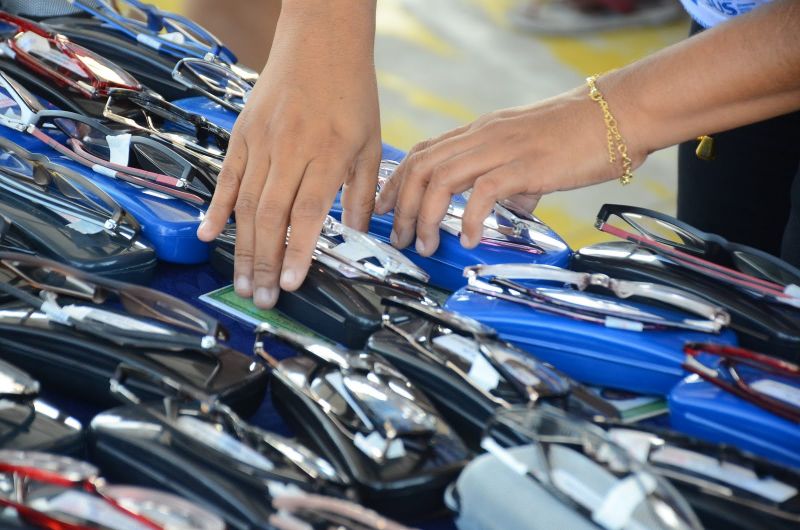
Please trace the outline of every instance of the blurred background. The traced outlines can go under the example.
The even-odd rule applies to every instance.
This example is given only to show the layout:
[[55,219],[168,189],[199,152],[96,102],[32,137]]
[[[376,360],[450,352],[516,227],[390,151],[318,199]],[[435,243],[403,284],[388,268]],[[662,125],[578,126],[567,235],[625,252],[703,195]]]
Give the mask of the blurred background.
[[[647,19],[637,25],[632,13],[613,18],[557,11],[559,0],[378,0],[376,60],[384,141],[406,150],[417,142],[473,120],[484,113],[501,108],[532,103],[584,83],[586,76],[617,68],[686,37],[690,20],[681,13],[678,0],[648,0],[661,10],[649,15],[640,9]],[[676,149],[669,149],[651,155],[630,186],[622,187],[615,181],[586,189],[553,194],[543,199],[535,213],[554,228],[575,249],[604,239],[592,224],[602,202],[616,202],[642,206],[673,214],[675,209],[676,183]],[[151,0],[161,7],[185,13],[188,0]],[[538,19],[529,16],[532,5],[542,10],[538,23],[546,28],[530,28]],[[594,24],[612,26],[618,29],[586,29]]]

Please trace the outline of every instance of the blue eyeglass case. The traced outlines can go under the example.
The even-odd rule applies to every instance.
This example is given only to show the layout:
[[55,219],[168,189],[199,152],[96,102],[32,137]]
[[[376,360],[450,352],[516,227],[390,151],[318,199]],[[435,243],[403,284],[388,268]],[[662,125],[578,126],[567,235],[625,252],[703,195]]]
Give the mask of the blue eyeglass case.
[[[739,397],[693,374],[681,380],[668,395],[671,427],[675,430],[695,437],[713,442],[730,444],[768,459],[800,469],[800,424],[784,419],[757,405]],[[800,382],[777,377],[748,367],[748,381],[766,381],[776,391],[775,396],[780,396],[800,407]]]
[[[665,395],[687,374],[682,367],[684,359],[683,346],[686,341],[709,341],[737,345],[736,335],[728,330],[715,334],[679,329],[648,329],[641,331],[613,328],[598,324],[536,310],[519,304],[491,297],[462,288],[451,296],[445,304],[445,308],[471,317],[497,330],[503,339],[549,363],[582,383],[651,395]],[[624,303],[664,316],[675,315],[682,317],[687,315],[646,305],[625,301]],[[597,295],[590,295],[602,299],[608,298]]]
[[142,233],[155,247],[157,257],[163,261],[181,264],[196,264],[208,261],[210,249],[208,244],[200,241],[196,235],[197,229],[205,214],[204,208],[189,203],[180,199],[166,196],[155,191],[139,188],[129,183],[102,175],[62,155],[30,135],[0,126],[0,135],[34,153],[43,154],[55,162],[84,175],[112,197],[123,208],[136,218],[141,226]]

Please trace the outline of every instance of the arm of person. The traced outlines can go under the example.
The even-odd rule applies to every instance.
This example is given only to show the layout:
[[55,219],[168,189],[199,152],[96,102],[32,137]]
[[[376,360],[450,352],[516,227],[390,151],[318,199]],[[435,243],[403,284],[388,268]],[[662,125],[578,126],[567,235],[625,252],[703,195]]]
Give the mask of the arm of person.
[[[344,223],[365,231],[372,213],[381,151],[377,88],[374,64],[375,0],[284,0],[269,58],[263,72],[234,127],[229,148],[209,210],[197,233],[201,240],[211,241],[221,232],[231,213],[235,211],[237,227],[234,284],[237,294],[252,298],[258,307],[273,307],[281,288],[291,291],[299,287],[305,278],[321,227],[338,190],[343,186]],[[292,230],[287,244],[286,235],[289,224]]]
[[[587,186],[619,177],[622,173],[621,163],[610,164],[606,141],[606,127],[600,106],[589,98],[586,85],[531,106],[503,110],[484,116],[475,122],[415,146],[382,191],[375,209],[379,213],[395,209],[395,222],[392,240],[399,248],[409,245],[416,234],[417,251],[428,256],[438,248],[439,225],[452,195],[473,188],[464,216],[462,245],[473,248],[480,240],[482,223],[497,200],[510,199],[531,210],[542,194]],[[599,78],[597,84],[618,123],[635,168],[643,162],[649,153],[701,135],[722,131],[800,109],[800,1],[778,0]]]

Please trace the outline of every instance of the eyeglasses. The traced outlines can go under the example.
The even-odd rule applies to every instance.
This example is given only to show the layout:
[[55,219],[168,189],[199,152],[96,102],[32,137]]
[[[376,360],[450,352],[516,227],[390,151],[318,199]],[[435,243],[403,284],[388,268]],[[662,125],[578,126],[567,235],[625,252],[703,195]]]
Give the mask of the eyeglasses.
[[418,284],[428,282],[429,275],[396,249],[379,241],[370,235],[353,229],[328,216],[324,222],[316,247],[314,258],[348,278],[365,278],[388,284],[417,294],[424,293],[424,288]]
[[203,116],[188,112],[155,95],[120,89],[111,90],[103,114],[106,118],[157,137],[168,142],[185,155],[194,158],[201,158],[217,172],[221,169],[221,161],[227,151],[230,135],[226,130],[211,123]]
[[[617,280],[602,274],[581,273],[544,265],[532,264],[472,265],[464,269],[464,276],[468,278],[468,289],[485,295],[528,306],[532,308],[577,319],[625,329],[676,328],[716,333],[729,323],[730,317],[725,311],[687,292],[674,288],[643,282]],[[619,298],[637,297],[652,300],[694,313],[705,318],[705,320],[669,317],[618,302],[612,299],[592,296],[581,291],[590,286],[606,288]],[[515,280],[556,282],[574,285],[578,290],[540,286],[526,286]],[[489,281],[482,281],[480,277],[490,277]]]
[[[709,496],[746,510],[755,516],[754,510],[787,522],[800,523],[800,509],[797,505],[798,493],[798,475],[796,471],[754,457],[730,447],[707,443],[674,433],[651,429],[644,430],[640,427],[612,426],[608,431],[608,437],[638,460],[650,464],[656,472],[685,492],[690,503],[698,505],[701,509],[707,509]],[[730,513],[730,507],[718,507]]]
[[106,96],[109,88],[115,87],[136,90],[142,90],[141,84],[123,69],[110,61],[70,41],[63,35],[55,34],[28,20],[0,11],[0,36],[4,39],[3,43],[11,53],[5,53],[39,75],[52,81],[61,86],[69,88],[89,98]]
[[[0,291],[40,311],[51,321],[124,346],[154,347],[160,349],[198,349],[202,351],[210,350],[227,337],[227,332],[216,320],[185,302],[148,288],[123,283],[88,274],[51,261],[20,254],[0,252],[0,269],[11,275],[12,282],[0,282]],[[119,302],[128,314],[107,309],[100,305],[110,301]],[[86,305],[72,303],[72,299],[83,300],[91,303]],[[69,305],[59,305],[60,296],[65,297]],[[38,296],[30,295],[31,290],[38,291]]]
[[[550,407],[544,406],[536,409],[499,410],[488,429],[481,446],[509,467],[535,481],[550,493],[594,523],[607,530],[630,529],[701,529],[701,524],[686,502],[669,483],[659,477],[648,467],[630,457],[626,450],[618,446],[598,427]],[[496,441],[494,436],[510,431],[515,434],[520,443],[530,449],[531,460],[524,462]]]
[[[553,232],[540,220],[528,212],[523,212],[508,204],[497,202],[489,216],[483,221],[482,245],[515,249],[526,253],[538,255],[548,252],[563,252],[566,248],[566,244],[554,236]],[[461,235],[465,207],[470,194],[466,192],[454,196],[440,225],[442,230],[457,237]],[[378,183],[378,193],[400,164],[390,160],[383,160],[380,165]]]
[[[509,407],[514,403],[535,403],[541,399],[566,396],[572,387],[571,382],[551,367],[499,340],[496,331],[470,318],[410,299],[392,297],[383,299],[384,311],[383,326],[403,339],[426,360],[445,367],[456,374],[495,405]],[[432,324],[422,336],[415,336],[404,329],[400,323],[403,318],[421,318]]]
[[181,530],[223,530],[226,526],[217,516],[178,497],[163,492],[136,487],[107,485],[99,475],[99,470],[90,464],[67,457],[37,452],[0,450],[0,505],[13,508],[24,521],[42,528],[65,530],[87,530],[100,527],[116,530],[172,529]]
[[237,57],[206,29],[186,17],[160,10],[152,5],[136,0],[117,0],[110,2],[103,0],[66,0],[71,4],[89,13],[106,23],[111,28],[148,47],[176,57],[184,57],[189,56],[202,57],[209,54],[226,63],[233,64],[237,62]]
[[[255,481],[267,481],[278,480],[304,484],[309,483],[319,489],[327,485],[342,489],[347,485],[347,478],[339,475],[330,463],[295,441],[260,429],[245,422],[228,406],[202,392],[182,385],[176,381],[144,369],[122,364],[118,367],[111,381],[111,392],[128,403],[143,407],[146,412],[168,428],[172,434],[192,446],[215,453],[215,458],[207,458],[209,464],[216,466],[227,472],[237,470]],[[143,401],[133,390],[134,386],[126,384],[128,380],[153,383],[164,393],[163,406],[143,405]]]
[[782,260],[759,250],[743,245],[731,243],[719,236],[702,232],[674,218],[651,210],[620,205],[606,204],[600,209],[595,226],[602,231],[644,247],[670,259],[677,265],[770,299],[800,307],[800,296],[794,294],[800,284],[800,271]]
[[[717,344],[687,343],[684,348],[685,355],[684,368],[722,389],[789,421],[800,424],[800,406],[786,397],[800,392],[800,367],[795,364],[741,348]],[[704,363],[700,358],[705,356],[719,358],[712,366]]]
[[112,198],[82,175],[50,161],[47,156],[34,154],[6,139],[0,137],[0,185],[8,191],[34,201],[63,216],[72,222],[76,219],[97,225],[98,229],[122,235],[131,241],[139,232],[140,227],[136,219],[123,210]]
[[[427,451],[429,441],[438,430],[440,421],[438,414],[425,397],[413,387],[405,377],[377,356],[361,352],[349,352],[317,339],[262,323],[256,329],[257,335],[254,352],[268,362],[279,377],[284,377],[317,405],[340,431],[353,441],[354,445],[379,465],[405,455],[407,451],[422,453]],[[297,349],[302,354],[320,363],[321,367],[306,383],[299,384],[285,363],[280,363],[266,351],[264,340],[266,336],[277,339]],[[336,401],[341,406],[331,407],[330,401]]]
[[230,66],[205,59],[186,58],[180,60],[175,66],[172,72],[173,79],[193,91],[238,114],[243,108],[253,88],[254,80],[250,81],[244,78]]

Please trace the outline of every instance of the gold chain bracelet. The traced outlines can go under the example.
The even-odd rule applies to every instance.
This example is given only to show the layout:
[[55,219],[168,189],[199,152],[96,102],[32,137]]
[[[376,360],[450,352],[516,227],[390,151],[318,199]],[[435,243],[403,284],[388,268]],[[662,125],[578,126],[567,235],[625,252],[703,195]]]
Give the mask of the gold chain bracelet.
[[617,159],[618,152],[622,163],[623,174],[619,178],[621,185],[627,185],[633,180],[632,166],[632,162],[628,154],[627,146],[619,131],[617,122],[610,110],[607,102],[596,85],[596,80],[600,77],[600,73],[587,78],[586,82],[589,88],[589,95],[591,99],[599,104],[602,110],[607,131],[607,141],[609,156],[609,163],[615,164]]

